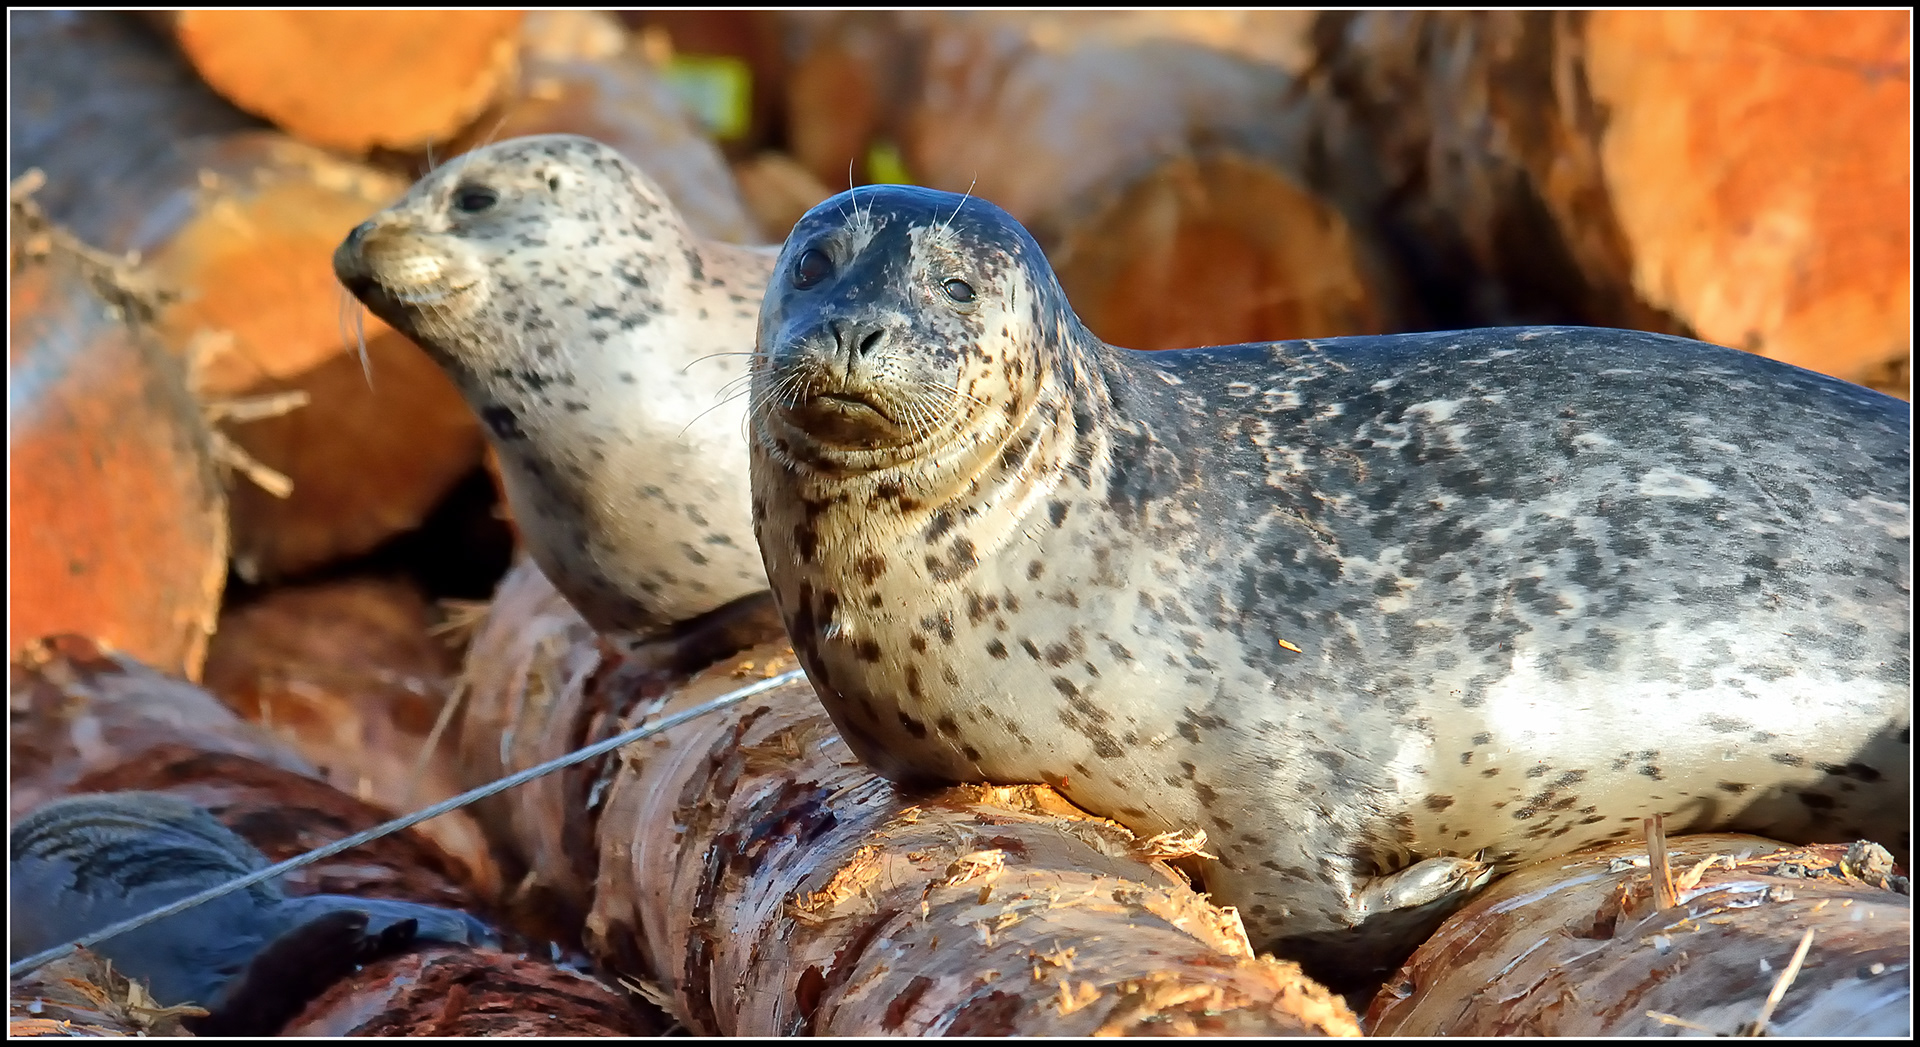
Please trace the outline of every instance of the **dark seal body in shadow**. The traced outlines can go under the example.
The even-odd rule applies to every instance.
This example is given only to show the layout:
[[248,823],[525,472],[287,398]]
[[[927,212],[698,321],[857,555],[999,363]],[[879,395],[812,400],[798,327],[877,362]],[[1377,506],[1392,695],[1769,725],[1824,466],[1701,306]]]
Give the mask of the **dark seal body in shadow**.
[[[143,983],[160,1006],[198,1005],[210,1013],[184,1022],[199,1035],[273,1035],[313,997],[358,965],[422,941],[492,945],[493,932],[467,914],[409,902],[330,895],[285,896],[276,882],[268,880],[103,941],[91,948],[131,979]],[[124,792],[71,796],[40,807],[13,826],[10,835],[10,955],[18,960],[253,872],[269,864],[259,852],[196,805],[159,793]]]

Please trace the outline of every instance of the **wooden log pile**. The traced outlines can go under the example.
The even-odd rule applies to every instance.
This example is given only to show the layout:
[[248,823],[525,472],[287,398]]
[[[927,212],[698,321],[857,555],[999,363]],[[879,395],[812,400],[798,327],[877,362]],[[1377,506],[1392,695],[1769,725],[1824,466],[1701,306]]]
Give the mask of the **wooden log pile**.
[[[277,860],[792,666],[778,635],[690,679],[603,645],[527,563],[507,573],[513,540],[472,413],[430,358],[346,297],[328,263],[340,238],[433,166],[503,137],[569,131],[605,140],[641,164],[703,237],[766,244],[834,190],[903,179],[995,201],[1034,231],[1086,323],[1108,341],[1140,348],[1517,323],[1582,323],[1684,333],[1910,396],[1910,21],[1897,12],[35,12],[11,17],[11,816],[72,792],[148,788],[191,798]],[[1342,1000],[1249,946],[1235,919],[1188,885],[1203,838],[1138,839],[1035,786],[903,794],[859,768],[805,685],[794,684],[294,875],[287,890],[360,892],[467,909],[503,925],[515,951],[441,948],[380,960],[316,1000],[287,1034],[847,1034],[1647,1034],[1664,1031],[1903,1032],[1910,911],[1903,874],[1867,847],[1794,849],[1741,838],[1674,839],[1665,867],[1639,842],[1514,873],[1459,914],[1373,999]],[[11,1032],[176,1034],[181,1017],[82,952],[11,986]]]

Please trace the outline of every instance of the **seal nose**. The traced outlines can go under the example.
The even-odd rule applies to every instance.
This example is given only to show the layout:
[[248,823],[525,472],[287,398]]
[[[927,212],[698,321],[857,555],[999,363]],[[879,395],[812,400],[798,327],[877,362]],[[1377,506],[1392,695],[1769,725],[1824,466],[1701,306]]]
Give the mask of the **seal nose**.
[[348,249],[358,249],[363,239],[371,232],[375,225],[375,221],[370,219],[353,228],[346,237],[344,244]]
[[851,369],[860,360],[870,356],[886,344],[888,331],[886,325],[877,321],[857,322],[835,320],[830,326],[838,349]]

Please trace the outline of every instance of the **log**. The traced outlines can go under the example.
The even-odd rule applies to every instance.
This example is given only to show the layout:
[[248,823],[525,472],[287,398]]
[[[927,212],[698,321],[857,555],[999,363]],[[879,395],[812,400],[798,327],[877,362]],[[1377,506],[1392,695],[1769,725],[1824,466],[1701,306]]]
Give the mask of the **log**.
[[660,185],[696,232],[707,238],[736,243],[760,242],[761,232],[743,205],[718,148],[694,123],[674,91],[637,47],[626,46],[624,33],[617,38],[622,47],[609,53],[608,26],[593,21],[586,12],[568,12],[564,21],[555,13],[528,24],[524,63],[512,97],[450,144],[454,154],[492,142],[534,134],[565,133],[585,135],[606,143],[637,163]]
[[371,169],[334,160],[296,143],[258,134],[222,141],[217,154],[205,156],[192,214],[164,244],[148,253],[156,272],[198,294],[161,317],[163,336],[183,351],[204,347],[200,395],[211,401],[304,396],[304,408],[232,424],[231,435],[254,458],[289,477],[292,491],[284,497],[257,484],[236,485],[233,501],[236,568],[249,580],[276,579],[358,555],[418,525],[465,474],[478,465],[483,441],[476,422],[454,386],[421,350],[352,303],[332,277],[330,252],[353,226],[400,194],[402,184]]
[[357,155],[378,148],[410,151],[450,137],[474,119],[512,84],[523,11],[270,11],[202,10],[167,12],[162,18],[175,43],[206,82],[240,109],[268,120],[304,142]]
[[180,366],[159,346],[150,330],[160,299],[147,275],[91,249],[48,221],[33,202],[17,198],[11,206],[11,272],[9,465],[16,480],[10,500],[9,652],[48,634],[77,631],[185,677],[199,675],[225,583],[228,543],[226,497],[213,465],[211,437]]
[[100,203],[148,180],[179,180],[192,174],[190,163],[175,169],[164,165],[182,162],[180,143],[204,136],[220,136],[266,125],[230,106],[207,87],[164,41],[121,12],[32,10],[18,12],[8,19],[11,98],[9,181],[38,166],[49,177],[35,201],[84,240],[117,251],[105,215],[95,213]]
[[[33,87],[13,129],[14,161],[46,172],[50,215],[109,253],[139,252],[157,280],[181,293],[156,315],[156,330],[170,351],[194,364],[192,385],[249,465],[248,475],[292,495],[283,499],[252,482],[235,485],[232,501],[234,566],[249,580],[276,578],[362,553],[421,522],[433,505],[479,460],[482,437],[462,398],[435,365],[405,339],[372,319],[365,322],[367,360],[360,360],[360,343],[328,259],[347,230],[403,191],[401,180],[264,131],[234,130],[246,120],[217,98],[179,86],[179,60],[170,75],[146,42],[113,14],[96,12],[72,19],[15,20],[16,79]],[[115,105],[154,82],[171,85],[175,109]],[[72,178],[84,191],[62,188]]]
[[1526,322],[1574,322],[1680,333],[1743,348],[1854,381],[1879,380],[1909,354],[1909,129],[1904,73],[1911,45],[1907,17],[1896,12],[1516,12],[1326,13],[1315,30],[1316,66],[1310,79],[1321,153],[1334,158],[1316,182],[1406,252],[1426,304],[1444,327]]
[[1700,337],[1855,381],[1866,381],[1872,369],[1911,356],[1911,18],[1897,11],[1661,12],[1596,12],[1587,26],[1587,68],[1595,103],[1612,114],[1599,145],[1609,193],[1633,253],[1633,286],[1649,303],[1684,317]]
[[[1497,882],[1446,923],[1384,987],[1367,1014],[1370,1035],[1457,1036],[1670,1036],[1680,1029],[1719,1035],[1749,1035],[1778,985],[1787,982],[1765,1025],[1766,1036],[1909,1036],[1912,906],[1904,877],[1891,877],[1892,858],[1874,844],[1793,847],[1748,836],[1708,834],[1668,840],[1666,866],[1650,861],[1646,843],[1620,843],[1538,863]],[[1657,880],[1663,867],[1675,893],[1663,905]],[[1793,966],[1796,948],[1811,934],[1803,964]]]
[[[896,143],[910,179],[935,188],[974,193],[1005,208],[1031,230],[1054,264],[1076,312],[1103,339],[1137,349],[1383,332],[1399,323],[1393,275],[1335,206],[1306,188],[1305,128],[1289,109],[1309,19],[1287,12],[966,13],[921,12],[909,14],[794,15],[797,52],[790,115],[796,154],[826,185],[845,185],[849,163],[883,140]],[[1228,42],[1255,39],[1266,43],[1252,51]]]
[[787,155],[774,152],[766,152],[731,165],[733,176],[747,207],[759,226],[775,241],[783,240],[806,212],[832,194],[811,172]]
[[[9,666],[16,711],[11,734],[10,811],[15,819],[53,799],[74,793],[143,790],[170,793],[201,806],[275,862],[388,820],[389,812],[331,788],[296,752],[234,714],[204,690],[98,648],[84,638],[67,636],[35,644]],[[482,912],[484,895],[473,884],[499,882],[484,848],[453,854],[415,830],[394,834],[287,875],[288,893],[337,893],[394,898]]]
[[[328,787],[298,755],[224,708],[205,691],[104,652],[80,637],[61,637],[33,647],[10,667],[15,698],[10,803],[14,817],[60,794],[160,790],[200,805],[274,862],[281,861],[389,819],[390,813]],[[654,1035],[666,1026],[656,1008],[628,1000],[591,978],[538,959],[485,948],[435,949],[373,963],[335,984],[289,1027],[289,1034],[507,1034]],[[321,893],[400,899],[483,913],[498,877],[484,851],[454,856],[415,830],[404,830],[286,875],[284,885],[290,895]],[[145,1011],[152,1001],[100,971],[88,953],[47,966],[11,988],[12,1029],[20,1034],[73,1033],[76,1028],[21,1024],[23,1018],[148,1034],[175,1035],[178,1013]],[[544,943],[512,938],[524,949]]]
[[335,1037],[356,1036],[431,1036],[454,1037],[537,1036],[608,1037],[660,1036],[669,1024],[657,1010],[635,1006],[592,977],[543,962],[487,950],[429,951],[393,956],[368,965],[355,979],[337,984],[313,1002],[281,1032],[283,1036]]
[[[437,718],[452,695],[456,661],[435,627],[428,603],[410,582],[365,576],[271,590],[252,601],[223,611],[208,657],[203,685],[238,715],[293,748],[341,792],[397,810],[413,810],[445,799],[460,791],[445,760],[427,749]],[[451,854],[486,855],[486,846],[477,824],[462,810],[424,823],[419,829]],[[498,893],[492,863],[485,863],[474,883],[484,896]]]
[[[604,668],[594,633],[524,554],[504,578],[472,641],[462,671],[462,703],[450,736],[462,787],[472,788],[614,734],[622,711],[566,698],[581,693],[584,678]],[[516,886],[504,901],[518,924],[537,927],[556,940],[576,940],[589,909],[597,850],[593,824],[599,767],[589,764],[550,774],[468,808],[509,863],[506,872]],[[653,691],[665,692],[666,679],[652,681]]]
[[[1047,787],[961,788],[910,797],[864,770],[838,737],[809,686],[795,683],[636,745],[553,786],[502,797],[510,810],[490,821],[554,898],[589,910],[586,944],[605,969],[663,999],[688,1029],[704,1036],[1163,1033],[1356,1034],[1346,1006],[1288,964],[1254,956],[1235,915],[1208,905],[1166,861],[1205,845],[1197,839],[1136,840],[1120,826],[1078,812]],[[477,779],[551,756],[630,724],[685,708],[796,664],[786,645],[758,646],[678,687],[613,661],[535,571],[512,572],[473,647],[461,748]]]
[[182,1016],[205,1013],[201,1008],[159,1008],[143,988],[112,969],[111,963],[93,952],[82,950],[35,970],[9,985],[9,1037],[55,1036],[70,1037],[117,1036],[192,1036],[181,1024]]

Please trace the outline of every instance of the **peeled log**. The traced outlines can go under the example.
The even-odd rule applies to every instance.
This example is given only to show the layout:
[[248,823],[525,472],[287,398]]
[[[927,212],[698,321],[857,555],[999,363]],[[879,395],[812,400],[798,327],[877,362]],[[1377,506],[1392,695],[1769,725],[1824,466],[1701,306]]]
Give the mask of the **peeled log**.
[[1315,182],[1400,246],[1440,326],[1570,322],[1689,334],[1908,395],[1887,383],[1910,352],[1908,16],[1897,12],[1509,12],[1325,13],[1316,29],[1317,149],[1328,157]]
[[259,115],[307,143],[357,154],[379,147],[408,151],[451,136],[469,123],[509,86],[515,67],[521,11],[269,11],[201,10],[170,12],[166,18],[176,43],[207,83],[241,109]]
[[1454,1036],[1669,1036],[1683,1029],[1735,1036],[1757,1017],[1807,931],[1813,935],[1807,957],[1772,1013],[1765,1032],[1778,1036],[1907,1036],[1910,1032],[1911,903],[1904,880],[1890,879],[1891,859],[1882,849],[1832,844],[1797,849],[1749,836],[1708,834],[1668,840],[1669,864],[1679,903],[1660,908],[1644,843],[1620,843],[1534,864],[1499,881],[1441,927],[1376,998],[1366,1020],[1371,1035]]
[[[203,685],[242,717],[285,742],[314,764],[334,789],[397,810],[413,810],[460,792],[445,760],[423,759],[423,749],[453,688],[454,664],[445,644],[433,634],[428,603],[410,583],[397,580],[357,577],[273,590],[223,614],[208,655]],[[487,847],[477,825],[465,811],[455,811],[417,827],[451,853],[484,855]],[[493,894],[498,883],[479,882],[482,893]],[[480,871],[492,876],[491,862]]]
[[9,1038],[40,1036],[83,1037],[106,1036],[192,1036],[180,1025],[180,1014],[170,1008],[156,1008],[151,997],[112,968],[110,961],[85,949],[36,969],[9,985]]
[[512,138],[534,134],[567,133],[584,135],[606,143],[637,164],[659,184],[695,231],[706,238],[735,243],[759,243],[763,238],[734,185],[718,147],[694,126],[677,96],[637,49],[625,46],[609,54],[597,53],[606,45],[596,36],[583,44],[569,35],[556,41],[557,16],[590,17],[584,12],[551,12],[530,23],[526,56],[512,95],[492,118],[481,121],[452,144],[453,153]]
[[1133,348],[1165,348],[1271,339],[1379,333],[1399,326],[1390,274],[1335,207],[1306,187],[1305,126],[1295,113],[1293,63],[1304,59],[1308,17],[1293,12],[925,13],[792,16],[799,52],[791,98],[796,152],[827,185],[844,184],[847,164],[878,140],[896,140],[909,176],[923,185],[981,196],[1003,207],[1029,228],[1052,260],[1076,312],[1102,339]]
[[[367,317],[368,385],[344,292],[333,278],[329,255],[348,230],[401,193],[404,181],[263,130],[191,80],[183,64],[112,13],[89,12],[67,18],[39,12],[13,20],[11,44],[19,110],[10,132],[14,165],[44,170],[49,214],[107,253],[140,252],[156,281],[180,293],[156,314],[156,331],[169,350],[195,364],[193,390],[224,418],[221,431],[253,459],[292,481],[292,497],[282,500],[250,481],[233,486],[234,564],[246,578],[273,578],[361,553],[415,525],[479,459],[482,438],[469,409],[439,369],[403,337]],[[254,421],[224,402],[305,393],[308,405]]]
[[[1138,841],[1114,823],[1086,816],[1045,787],[961,788],[910,797],[864,770],[841,741],[808,684],[784,687],[633,746],[544,793],[508,794],[515,847],[556,895],[591,906],[587,944],[609,971],[662,986],[682,1024],[704,1035],[1220,1033],[1356,1034],[1346,1006],[1288,964],[1254,957],[1235,915],[1208,905],[1161,858],[1192,852],[1175,840]],[[610,661],[535,571],[522,567],[509,575],[491,616],[475,638],[462,748],[480,778],[555,755],[642,719],[682,709],[795,664],[786,645],[756,648],[668,692],[662,680]]]
[[130,655],[186,677],[198,676],[223,592],[228,552],[227,500],[211,460],[210,436],[178,362],[167,356],[150,331],[157,302],[147,278],[92,251],[49,223],[31,203],[12,206],[9,378],[9,465],[13,478],[9,518],[9,654],[43,636],[65,632],[87,633]]

